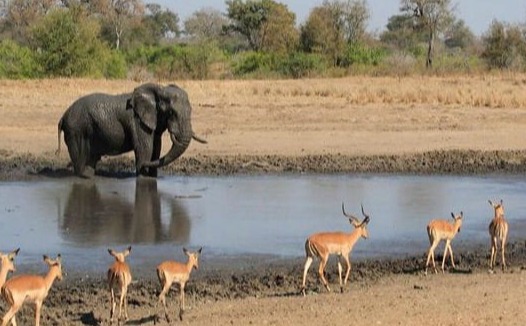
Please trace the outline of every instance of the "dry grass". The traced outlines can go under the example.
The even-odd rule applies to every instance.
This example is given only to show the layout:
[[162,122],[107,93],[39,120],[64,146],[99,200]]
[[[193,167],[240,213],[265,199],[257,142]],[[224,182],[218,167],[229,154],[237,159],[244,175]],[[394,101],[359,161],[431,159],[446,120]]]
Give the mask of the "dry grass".
[[[289,154],[338,152],[350,154],[406,152],[445,148],[495,149],[504,147],[513,149],[522,148],[517,135],[511,138],[510,133],[521,132],[526,121],[526,74],[490,75],[437,77],[419,76],[397,78],[393,77],[353,77],[337,79],[222,81],[174,81],[188,91],[194,110],[194,131],[212,140],[208,146],[193,145],[187,154]],[[0,149],[17,152],[50,153],[56,149],[56,130],[58,120],[67,107],[80,96],[95,92],[118,93],[130,91],[139,84],[131,81],[88,80],[80,79],[55,79],[51,80],[18,81],[0,80]]]

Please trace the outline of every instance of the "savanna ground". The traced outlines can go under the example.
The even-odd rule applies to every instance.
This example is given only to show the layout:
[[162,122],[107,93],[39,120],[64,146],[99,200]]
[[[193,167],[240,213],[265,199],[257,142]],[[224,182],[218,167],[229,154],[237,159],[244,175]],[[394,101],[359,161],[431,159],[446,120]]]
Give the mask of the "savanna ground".
[[[484,174],[526,172],[526,74],[501,75],[385,78],[358,77],[339,79],[248,81],[177,81],[189,94],[193,109],[193,130],[210,142],[206,145],[193,143],[181,159],[162,171],[163,174],[303,173],[359,173],[363,172]],[[296,324],[359,325],[481,325],[488,324],[523,325],[526,321],[525,242],[516,242],[508,246],[510,267],[506,273],[489,274],[486,268],[489,248],[455,248],[458,268],[442,274],[422,276],[423,256],[354,262],[350,281],[343,294],[338,293],[336,263],[331,260],[328,272],[334,293],[327,293],[315,279],[316,265],[310,269],[308,296],[298,296],[303,259],[261,264],[256,257],[240,257],[245,263],[218,264],[216,270],[196,271],[187,287],[187,309],[183,324],[208,325],[238,324],[275,325]],[[62,152],[57,157],[57,123],[65,109],[78,97],[93,92],[121,93],[130,91],[140,83],[129,81],[77,80],[60,79],[32,81],[0,81],[0,180],[45,180],[50,177],[72,178],[66,148],[62,140]],[[108,324],[109,297],[102,275],[86,277],[70,268],[68,278],[52,289],[43,309],[43,323],[61,325]],[[152,324],[158,288],[154,275],[138,275],[129,292],[130,325]],[[133,155],[104,159],[99,168],[101,178],[133,174]],[[173,319],[178,315],[176,290],[168,299]],[[19,319],[25,325],[32,309],[25,309]]]

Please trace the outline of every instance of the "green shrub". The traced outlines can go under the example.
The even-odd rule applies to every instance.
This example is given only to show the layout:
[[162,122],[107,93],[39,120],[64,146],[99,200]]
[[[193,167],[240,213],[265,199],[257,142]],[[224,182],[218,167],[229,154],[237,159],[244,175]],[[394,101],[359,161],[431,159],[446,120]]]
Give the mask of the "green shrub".
[[0,41],[0,77],[3,78],[16,79],[33,78],[39,76],[40,70],[30,49],[19,45],[12,40],[8,39]]
[[348,45],[344,56],[340,62],[340,66],[346,67],[357,64],[362,65],[372,66],[376,66],[387,56],[387,52],[383,49],[375,47],[371,47],[364,45],[360,44]]
[[108,57],[105,61],[104,77],[111,79],[121,79],[126,77],[128,68],[127,67],[125,56],[121,52],[115,51],[111,51]]
[[277,64],[277,71],[282,75],[286,77],[299,78],[307,77],[318,74],[327,68],[328,65],[326,60],[321,55],[317,54],[310,54],[302,52],[296,52],[282,58]]
[[274,59],[272,55],[267,53],[259,52],[249,51],[240,54],[233,59],[232,69],[234,76],[244,76],[264,72],[270,72],[274,65],[273,63]]

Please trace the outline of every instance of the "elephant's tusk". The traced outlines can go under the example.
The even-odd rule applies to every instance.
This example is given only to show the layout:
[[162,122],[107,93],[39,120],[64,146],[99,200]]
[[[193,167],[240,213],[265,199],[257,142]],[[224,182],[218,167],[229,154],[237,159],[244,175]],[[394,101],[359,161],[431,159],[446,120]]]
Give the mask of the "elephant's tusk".
[[202,143],[203,144],[207,144],[207,141],[205,139],[201,138],[198,136],[194,134],[192,134],[192,138],[198,142]]

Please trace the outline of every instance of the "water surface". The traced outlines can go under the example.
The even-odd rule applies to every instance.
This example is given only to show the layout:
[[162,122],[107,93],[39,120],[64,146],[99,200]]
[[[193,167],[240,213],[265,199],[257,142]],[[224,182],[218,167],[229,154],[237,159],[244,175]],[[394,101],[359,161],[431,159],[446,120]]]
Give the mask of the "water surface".
[[336,175],[296,175],[290,176],[194,177],[166,177],[158,180],[142,179],[98,179],[94,181],[70,179],[41,182],[0,182],[0,251],[6,251],[21,247],[21,252],[17,260],[22,266],[39,260],[42,254],[53,255],[60,252],[70,268],[94,271],[104,269],[111,259],[106,250],[109,246],[118,250],[130,245],[134,246],[130,262],[137,265],[153,264],[169,258],[183,259],[181,251],[182,245],[192,249],[204,246],[203,259],[250,254],[300,257],[304,255],[304,241],[309,234],[319,231],[351,230],[348,220],[341,214],[341,203],[345,202],[346,210],[361,218],[360,204],[371,217],[369,228],[370,238],[357,244],[353,252],[354,257],[404,256],[424,253],[429,245],[425,229],[430,218],[450,218],[451,213],[464,212],[464,224],[460,233],[453,243],[453,248],[477,244],[489,244],[487,227],[492,215],[492,209],[487,200],[503,199],[510,224],[510,238],[519,240],[526,230],[526,219],[523,213],[526,208],[526,178],[519,176],[462,177],[454,176],[402,176],[372,175],[358,176]]

